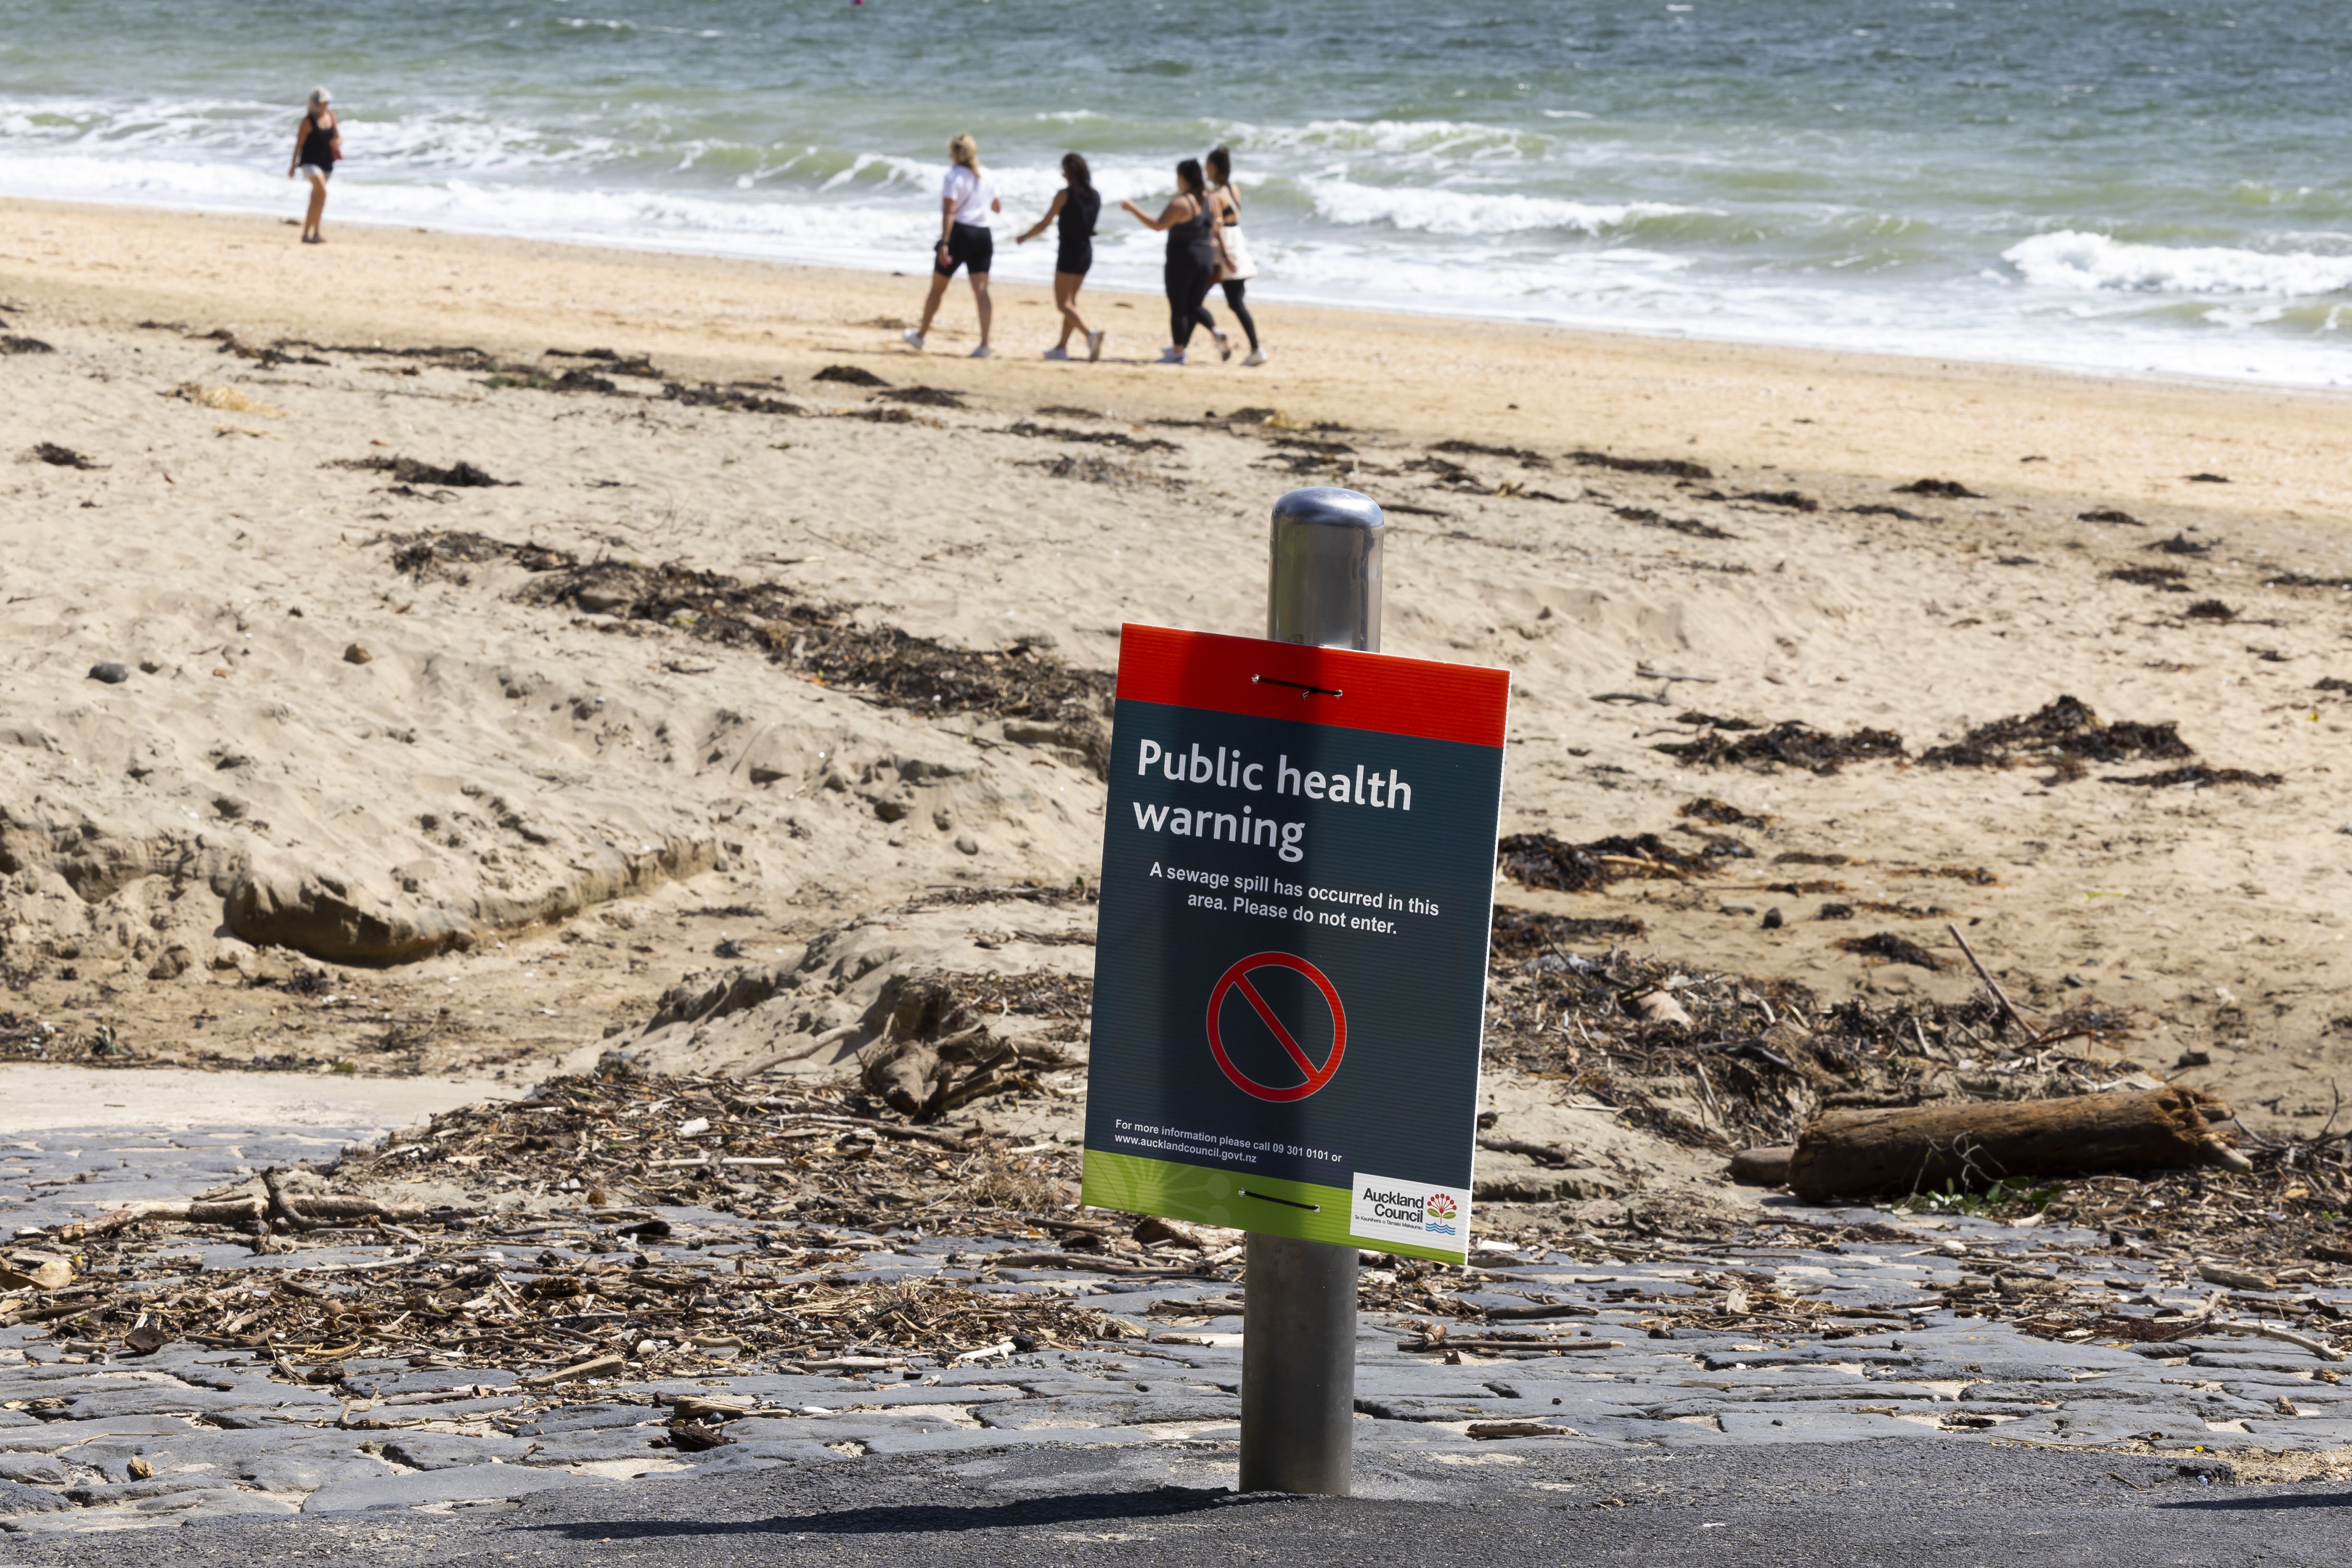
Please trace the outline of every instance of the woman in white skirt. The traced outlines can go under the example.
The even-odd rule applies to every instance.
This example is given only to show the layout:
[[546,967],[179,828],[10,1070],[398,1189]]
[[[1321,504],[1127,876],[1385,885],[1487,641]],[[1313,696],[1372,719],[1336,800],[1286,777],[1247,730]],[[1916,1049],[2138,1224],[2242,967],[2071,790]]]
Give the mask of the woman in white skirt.
[[[1239,198],[1233,184],[1230,149],[1222,145],[1211,151],[1204,161],[1210,182],[1210,205],[1216,220],[1223,256],[1217,279],[1228,305],[1247,336],[1251,351],[1243,363],[1251,366],[1265,364],[1268,357],[1259,340],[1253,317],[1245,302],[1246,281],[1255,275],[1244,236]],[[1223,334],[1217,334],[1222,348],[1224,342]]]

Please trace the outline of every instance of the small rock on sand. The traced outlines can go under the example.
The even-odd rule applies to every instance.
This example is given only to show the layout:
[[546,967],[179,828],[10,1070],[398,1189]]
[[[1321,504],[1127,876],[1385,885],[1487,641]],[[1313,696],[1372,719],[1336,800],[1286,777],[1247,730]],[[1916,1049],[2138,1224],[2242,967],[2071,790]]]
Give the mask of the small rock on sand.
[[98,680],[109,684],[121,684],[130,679],[131,670],[124,664],[110,661],[94,664],[88,672],[88,679]]
[[347,647],[342,656],[344,661],[355,665],[364,665],[372,662],[373,656],[366,647],[357,642],[353,642]]

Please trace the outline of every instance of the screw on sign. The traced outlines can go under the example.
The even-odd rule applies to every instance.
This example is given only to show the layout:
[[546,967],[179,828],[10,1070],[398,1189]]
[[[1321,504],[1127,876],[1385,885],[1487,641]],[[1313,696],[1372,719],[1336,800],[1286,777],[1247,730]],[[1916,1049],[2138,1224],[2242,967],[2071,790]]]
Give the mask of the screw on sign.
[[[1229,967],[1212,990],[1208,1007],[1207,1028],[1211,1048],[1221,1069],[1238,1089],[1260,1100],[1277,1102],[1303,1100],[1318,1092],[1330,1081],[1341,1064],[1346,1040],[1346,1016],[1338,992],[1322,971],[1300,957],[1278,952],[1265,952],[1245,957]],[[1268,968],[1288,969],[1305,976],[1319,993],[1331,1012],[1332,1042],[1326,1060],[1318,1067],[1249,977],[1252,972]],[[1255,1081],[1234,1063],[1223,1040],[1223,1015],[1231,994],[1237,990],[1304,1076],[1304,1081],[1292,1087],[1271,1087]]]

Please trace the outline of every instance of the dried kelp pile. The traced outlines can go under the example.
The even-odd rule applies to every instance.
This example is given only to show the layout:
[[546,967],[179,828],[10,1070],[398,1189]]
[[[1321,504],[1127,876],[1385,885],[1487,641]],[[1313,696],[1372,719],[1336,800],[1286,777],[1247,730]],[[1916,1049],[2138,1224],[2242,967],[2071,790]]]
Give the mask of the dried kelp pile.
[[1760,729],[1749,722],[1700,714],[1685,714],[1681,721],[1700,723],[1706,731],[1692,741],[1658,742],[1652,747],[1689,765],[1715,767],[1742,765],[1770,769],[1778,767],[1799,768],[1820,774],[1835,773],[1846,763],[1883,759],[1900,760],[1905,754],[1901,736],[1890,731],[1861,729],[1843,736],[1822,731],[1792,719]]
[[361,458],[331,460],[321,467],[387,473],[399,484],[457,488],[495,488],[513,481],[499,481],[478,466],[463,460],[445,467],[405,457],[373,455]]
[[1028,645],[1001,651],[956,648],[894,628],[856,626],[844,606],[808,600],[781,583],[745,582],[730,574],[611,559],[583,562],[571,552],[499,541],[477,533],[424,532],[397,538],[394,567],[419,574],[458,562],[511,561],[533,575],[513,596],[519,603],[570,608],[603,617],[614,627],[649,624],[668,627],[700,641],[761,652],[823,682],[873,693],[891,704],[934,713],[974,712],[1062,726],[1068,743],[1104,766],[1108,742],[1100,722],[1113,681],[1108,672],[1074,668]]
[[1179,481],[1130,463],[1086,455],[1065,454],[1053,458],[1021,461],[1018,466],[1041,469],[1051,477],[1078,479],[1119,489],[1174,490],[1181,488]]
[[1494,912],[1491,938],[1492,959],[1499,963],[1517,963],[1549,952],[1561,952],[1562,945],[1638,939],[1647,933],[1641,921],[1627,917],[1573,917],[1497,906]]
[[2177,734],[2177,723],[2105,722],[2086,704],[2071,696],[2060,696],[2032,714],[2009,717],[1970,730],[1959,742],[1929,749],[1920,760],[1931,765],[2005,768],[2031,765],[2053,767],[2064,778],[2081,777],[2090,763],[2110,763],[2147,759],[2184,759],[2196,754]]
[[1507,835],[1498,843],[1498,867],[1504,875],[1528,888],[1579,892],[1598,890],[1617,880],[1633,878],[1684,879],[1713,874],[1724,860],[1753,858],[1753,850],[1738,839],[1726,836],[1708,836],[1696,851],[1681,849],[1655,835],[1612,836],[1583,844],[1571,844],[1547,833]]
[[1044,426],[1024,419],[1005,427],[1003,433],[1026,438],[1047,439],[1075,444],[1105,445],[1136,452],[1175,451],[1179,449],[1175,444],[1158,437],[1138,437],[1123,432],[1108,430],[1086,430]]

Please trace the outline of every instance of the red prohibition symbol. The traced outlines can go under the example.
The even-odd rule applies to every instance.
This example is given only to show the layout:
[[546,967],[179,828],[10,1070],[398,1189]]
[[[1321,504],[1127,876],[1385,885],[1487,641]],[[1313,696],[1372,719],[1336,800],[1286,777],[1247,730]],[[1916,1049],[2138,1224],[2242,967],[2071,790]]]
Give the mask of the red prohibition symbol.
[[[1346,1043],[1346,1016],[1337,990],[1322,972],[1300,957],[1278,952],[1264,952],[1244,958],[1231,966],[1213,987],[1208,1003],[1207,1033],[1213,1054],[1226,1077],[1242,1091],[1266,1101],[1283,1102],[1301,1100],[1317,1093],[1331,1080],[1340,1065]],[[1327,1060],[1318,1068],[1247,977],[1254,971],[1270,967],[1286,968],[1306,976],[1320,993],[1332,1015],[1332,1042]],[[1237,989],[1305,1076],[1304,1083],[1278,1088],[1257,1083],[1240,1069],[1230,1058],[1222,1037],[1221,1015],[1229,993]]]

